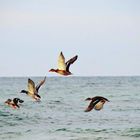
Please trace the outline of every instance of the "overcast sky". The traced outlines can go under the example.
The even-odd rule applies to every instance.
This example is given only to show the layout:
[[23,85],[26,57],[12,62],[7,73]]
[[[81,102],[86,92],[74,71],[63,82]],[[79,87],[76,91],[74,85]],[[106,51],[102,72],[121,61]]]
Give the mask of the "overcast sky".
[[109,76],[132,75],[140,75],[140,0],[0,0],[0,76],[55,76],[58,74],[50,73],[48,72],[50,68],[57,68],[57,60],[60,52],[62,50],[67,60],[75,55],[79,56],[77,61],[70,68],[72,73],[76,76]]

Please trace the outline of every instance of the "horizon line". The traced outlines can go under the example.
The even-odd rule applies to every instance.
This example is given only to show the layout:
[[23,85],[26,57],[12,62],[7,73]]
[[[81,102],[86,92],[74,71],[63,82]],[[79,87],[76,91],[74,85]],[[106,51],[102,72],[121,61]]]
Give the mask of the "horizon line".
[[55,77],[56,79],[56,77],[60,78],[64,78],[65,77],[65,78],[76,77],[140,77],[140,75],[86,75],[88,76],[84,75],[78,75],[66,76],[57,75],[59,76],[53,76],[39,75],[28,75],[26,76],[0,76],[0,78],[21,78],[34,77],[45,77],[43,76],[50,77]]

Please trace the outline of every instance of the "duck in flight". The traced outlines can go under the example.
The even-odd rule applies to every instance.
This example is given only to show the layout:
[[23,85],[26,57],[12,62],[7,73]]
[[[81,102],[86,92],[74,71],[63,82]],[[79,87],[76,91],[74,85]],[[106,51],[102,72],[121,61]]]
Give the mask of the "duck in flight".
[[24,101],[18,98],[14,98],[13,100],[11,99],[7,99],[7,101],[5,101],[5,104],[9,106],[14,109],[20,108],[20,105],[17,103],[23,103]]
[[34,81],[32,81],[29,77],[28,82],[28,90],[20,90],[22,91],[19,93],[24,93],[28,95],[37,101],[40,101],[41,96],[38,94],[40,87],[45,83],[46,79],[46,76],[44,79],[39,82],[39,85],[38,83],[36,87]]
[[101,96],[96,96],[92,98],[87,98],[86,101],[91,101],[89,105],[86,109],[85,112],[88,112],[92,110],[93,109],[97,110],[101,110],[102,109],[104,104],[107,100],[108,103],[110,101],[108,99]]
[[79,55],[77,55],[70,59],[66,62],[65,63],[65,58],[62,52],[61,52],[58,59],[58,69],[50,69],[49,72],[55,72],[61,75],[68,76],[66,75],[71,75],[72,74],[69,70],[71,64],[72,64],[77,60],[78,56]]

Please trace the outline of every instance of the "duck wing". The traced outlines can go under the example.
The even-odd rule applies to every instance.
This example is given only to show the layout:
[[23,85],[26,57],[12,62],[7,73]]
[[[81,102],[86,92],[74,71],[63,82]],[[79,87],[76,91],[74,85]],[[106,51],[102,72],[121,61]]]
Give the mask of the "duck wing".
[[37,87],[36,85],[36,90],[38,94],[38,92],[40,87],[45,83],[46,79],[46,76],[44,79],[39,82],[41,83],[38,83]]
[[20,105],[19,107],[18,102],[20,99],[19,98],[15,98],[14,97],[13,102],[19,109],[20,107]]
[[13,101],[16,105],[17,105],[17,104],[20,99],[18,98],[14,98]]
[[30,79],[28,79],[28,93],[31,95],[37,94],[36,93],[35,83]]
[[58,59],[58,69],[61,70],[66,70],[65,58],[62,52],[61,52]]
[[88,112],[92,110],[99,101],[100,103],[100,100],[98,99],[94,101],[91,101],[89,105],[86,109],[85,112]]
[[75,56],[67,61],[66,64],[66,71],[70,72],[69,71],[70,65],[72,64],[77,60],[78,56],[77,54],[76,56]]
[[103,97],[102,98],[102,99],[109,102],[109,100],[107,98]]
[[98,99],[101,100],[109,101],[108,102],[110,101],[106,98],[101,96],[96,96],[91,99],[94,101]]

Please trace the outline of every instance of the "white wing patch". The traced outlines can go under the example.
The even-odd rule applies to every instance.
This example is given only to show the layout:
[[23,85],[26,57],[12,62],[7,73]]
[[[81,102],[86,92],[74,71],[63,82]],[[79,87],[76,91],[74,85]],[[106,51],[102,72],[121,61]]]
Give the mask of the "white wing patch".
[[64,57],[62,52],[61,52],[58,59],[58,69],[61,70],[66,70],[65,57]]

